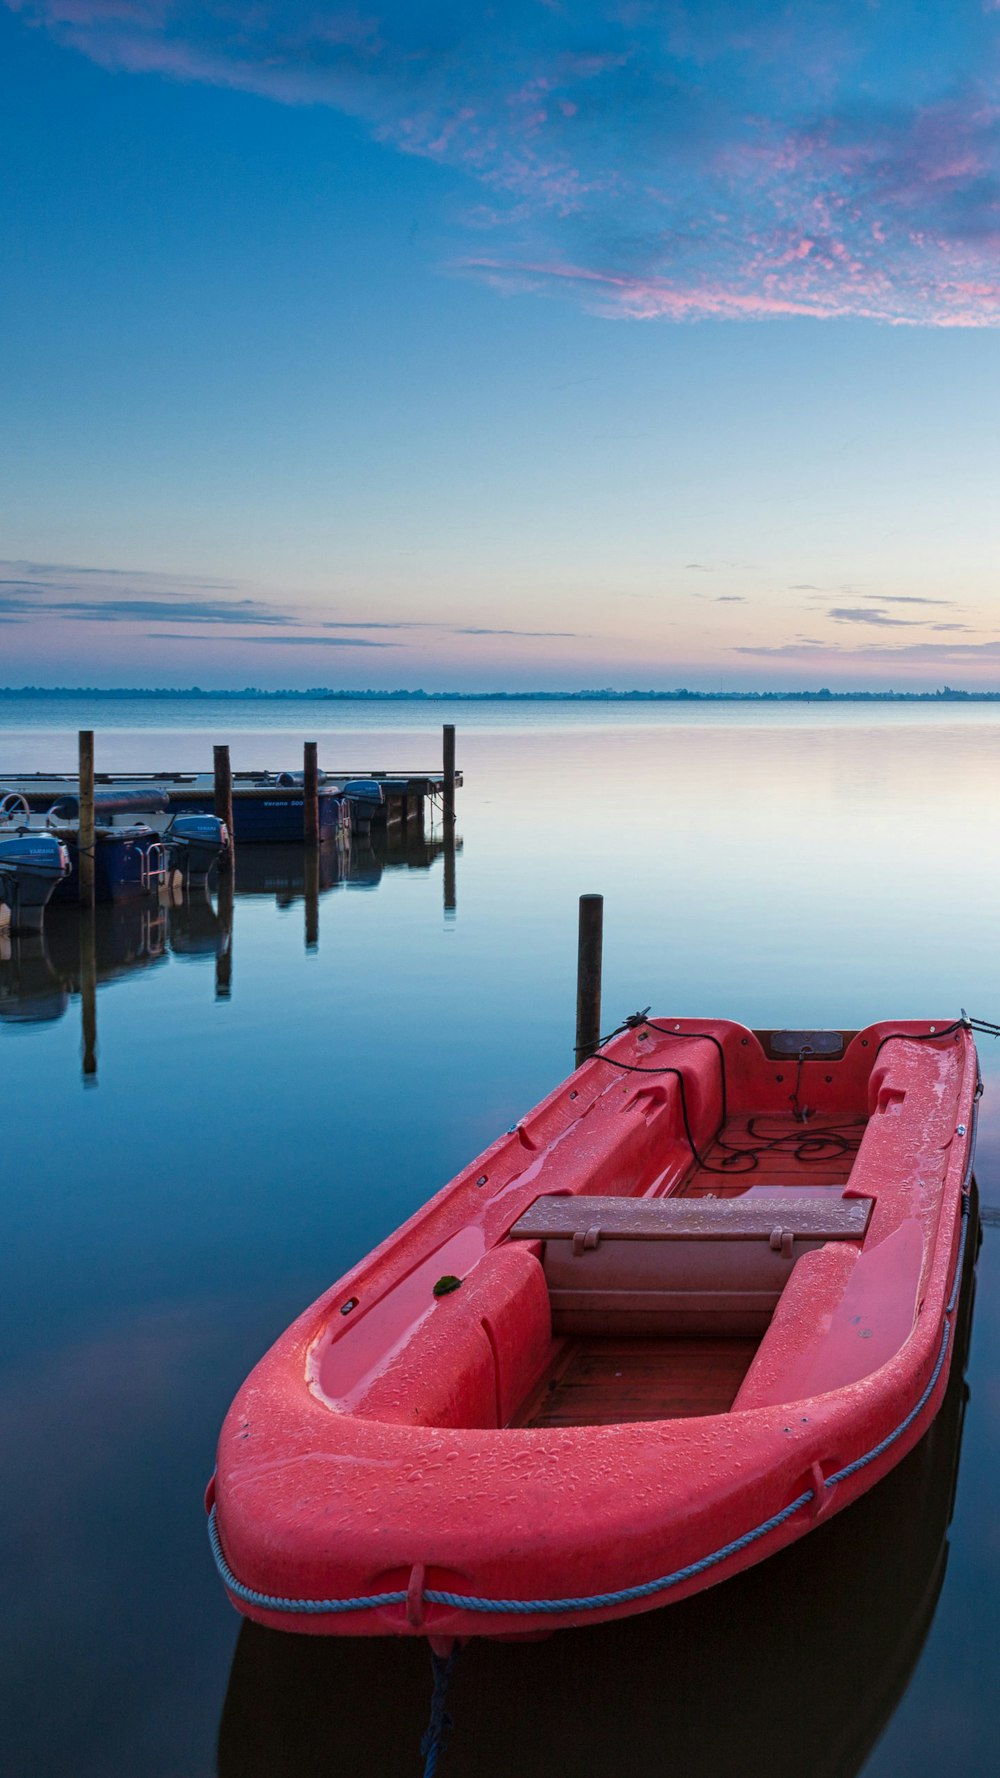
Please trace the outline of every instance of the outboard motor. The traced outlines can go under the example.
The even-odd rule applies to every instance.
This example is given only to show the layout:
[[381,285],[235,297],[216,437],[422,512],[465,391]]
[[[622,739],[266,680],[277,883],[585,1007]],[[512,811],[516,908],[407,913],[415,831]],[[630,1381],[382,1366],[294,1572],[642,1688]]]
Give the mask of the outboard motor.
[[70,874],[71,866],[67,847],[52,833],[22,829],[14,835],[0,836],[0,901],[10,910],[9,925],[13,931],[36,932],[41,930],[44,910],[57,885]]
[[163,830],[163,843],[168,848],[172,866],[181,871],[186,882],[206,879],[212,867],[230,847],[230,839],[226,823],[214,815],[192,813],[175,815]]
[[349,804],[353,829],[359,832],[367,832],[382,806],[384,798],[381,783],[375,779],[356,779],[345,782],[342,787],[342,794]]

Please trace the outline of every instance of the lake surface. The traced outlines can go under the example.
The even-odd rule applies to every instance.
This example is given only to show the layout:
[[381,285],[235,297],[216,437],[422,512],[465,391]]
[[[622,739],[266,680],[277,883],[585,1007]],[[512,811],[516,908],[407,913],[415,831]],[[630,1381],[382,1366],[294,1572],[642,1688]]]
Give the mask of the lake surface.
[[[0,772],[75,768],[75,728],[96,727],[98,769],[210,769],[212,741],[230,740],[236,767],[298,766],[306,737],[329,768],[436,768],[443,720],[458,722],[459,842],[452,885],[438,844],[379,843],[305,892],[301,854],[239,855],[235,900],[99,910],[93,950],[74,910],[51,910],[44,948],[15,938],[0,953],[0,1064],[3,1086],[0,1399],[5,1770],[26,1778],[316,1778],[335,1771],[418,1773],[430,1678],[419,1646],[286,1638],[239,1626],[210,1563],[201,1501],[222,1416],[246,1371],[295,1314],[572,1068],[577,895],[605,894],[604,1028],[648,1003],[657,1014],[729,1016],[755,1026],[859,1026],[876,1017],[1000,1017],[1000,713],[991,708],[586,706],[184,705],[0,704]],[[441,1774],[768,1774],[989,1775],[996,1771],[995,1650],[1000,1620],[1000,1227],[985,1228],[963,1397],[961,1370],[932,1436],[870,1497],[785,1554],[700,1598],[621,1625],[461,1655],[451,1701],[457,1726]],[[1000,1205],[1000,1046],[981,1040],[985,1088],[977,1170],[983,1204]]]

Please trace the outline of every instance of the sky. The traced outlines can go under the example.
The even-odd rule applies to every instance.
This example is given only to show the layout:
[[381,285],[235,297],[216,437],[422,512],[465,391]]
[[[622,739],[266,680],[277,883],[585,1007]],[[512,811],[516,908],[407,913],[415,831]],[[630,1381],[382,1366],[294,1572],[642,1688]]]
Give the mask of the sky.
[[499,689],[1000,686],[1000,0],[505,1],[504,5],[143,0],[0,0],[0,684]]

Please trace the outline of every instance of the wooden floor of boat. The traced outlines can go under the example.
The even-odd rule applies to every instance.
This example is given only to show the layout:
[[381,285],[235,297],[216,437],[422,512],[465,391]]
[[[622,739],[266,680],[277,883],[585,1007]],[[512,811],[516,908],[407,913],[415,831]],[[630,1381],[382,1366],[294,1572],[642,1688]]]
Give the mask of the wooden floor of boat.
[[[864,1130],[865,1122],[840,1122],[819,1116],[803,1124],[791,1116],[756,1115],[729,1119],[704,1155],[705,1166],[695,1168],[675,1195],[729,1197],[740,1195],[750,1188],[790,1189],[843,1187],[847,1183]],[[753,1151],[754,1167],[733,1158],[733,1150]],[[831,1133],[821,1149],[814,1145],[823,1131]]]
[[536,1427],[604,1425],[716,1414],[729,1410],[759,1343],[755,1338],[705,1339],[643,1339],[583,1338],[567,1340],[554,1368],[518,1419],[517,1425]]

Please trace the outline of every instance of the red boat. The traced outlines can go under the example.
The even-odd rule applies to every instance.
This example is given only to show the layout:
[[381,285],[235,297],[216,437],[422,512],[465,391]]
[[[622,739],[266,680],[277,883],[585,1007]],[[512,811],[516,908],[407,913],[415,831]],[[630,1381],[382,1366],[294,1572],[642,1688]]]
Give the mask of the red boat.
[[937,1412],[947,1384],[973,1160],[979,1067],[968,1021],[877,1023],[860,1032],[753,1032],[727,1021],[652,1020],[640,1015],[297,1320],[255,1368],[226,1416],[208,1501],[213,1552],[234,1605],[260,1623],[309,1633],[422,1635],[438,1646],[469,1635],[520,1635],[644,1611],[715,1583],[789,1543],[872,1487],[917,1442]]

